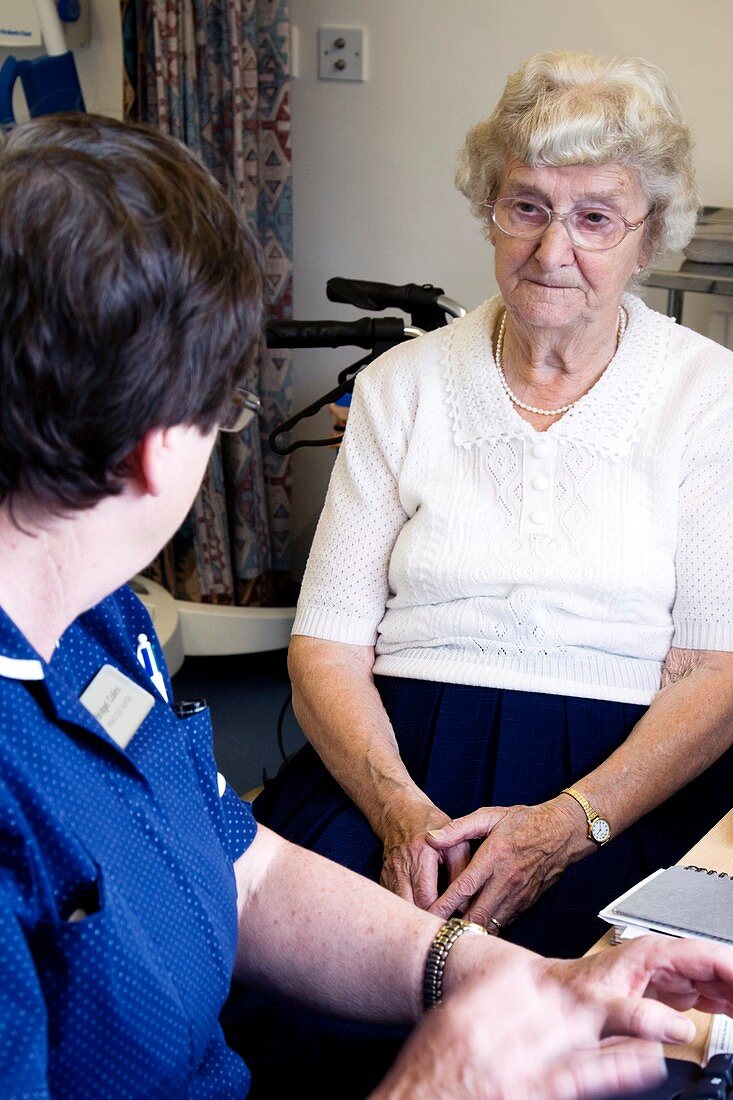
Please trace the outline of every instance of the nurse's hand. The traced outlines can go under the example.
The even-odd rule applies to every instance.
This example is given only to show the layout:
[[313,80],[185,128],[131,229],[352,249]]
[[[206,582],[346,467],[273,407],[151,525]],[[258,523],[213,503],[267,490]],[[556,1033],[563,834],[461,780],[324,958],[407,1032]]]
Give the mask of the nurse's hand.
[[430,830],[438,830],[450,824],[451,818],[425,797],[421,800],[409,799],[391,807],[389,816],[381,832],[384,850],[381,884],[392,892],[423,909],[427,909],[436,902],[438,895],[439,868],[444,865],[446,873],[446,881],[450,882],[464,870],[469,860],[469,846],[467,841],[452,844],[442,851],[427,843],[426,836]]
[[651,933],[616,947],[604,949],[578,959],[548,959],[535,956],[529,967],[559,982],[569,994],[581,1001],[586,1000],[603,1009],[605,1018],[602,1035],[624,1034],[671,1043],[693,1042],[696,1028],[692,1020],[679,1014],[693,1008],[701,1013],[733,1015],[733,954],[726,945]]
[[577,1100],[582,1097],[651,1087],[664,1077],[661,1045],[655,1042],[635,1040],[599,1042],[606,1016],[602,1006],[568,993],[558,983],[538,979],[525,969],[520,972],[476,977],[447,997],[437,1011],[430,1011],[414,1031],[386,1078],[372,1095],[371,1100],[525,1100]]
[[557,881],[568,865],[592,851],[594,844],[583,836],[569,799],[557,798],[534,806],[486,807],[430,831],[425,838],[429,846],[446,859],[453,846],[462,846],[470,841],[485,838],[464,868],[430,907],[431,911],[447,919],[456,912],[494,932],[510,922],[526,909],[550,886]]

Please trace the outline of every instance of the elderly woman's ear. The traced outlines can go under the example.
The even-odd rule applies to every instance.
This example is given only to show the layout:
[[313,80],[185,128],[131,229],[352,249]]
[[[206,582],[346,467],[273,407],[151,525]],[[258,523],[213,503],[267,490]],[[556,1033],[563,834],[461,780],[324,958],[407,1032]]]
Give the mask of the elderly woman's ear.
[[654,256],[658,234],[655,230],[656,227],[648,221],[643,230],[644,234],[643,242],[639,257],[639,262],[635,270],[635,276],[641,276],[651,264]]

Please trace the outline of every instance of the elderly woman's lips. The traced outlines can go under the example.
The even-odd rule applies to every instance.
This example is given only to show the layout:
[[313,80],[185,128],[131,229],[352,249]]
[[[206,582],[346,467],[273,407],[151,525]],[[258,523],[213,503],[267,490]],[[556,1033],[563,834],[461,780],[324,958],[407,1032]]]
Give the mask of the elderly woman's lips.
[[528,279],[527,281],[533,284],[546,289],[581,289],[575,284],[569,284],[557,282],[549,282],[544,280],[534,279]]
[[582,289],[575,284],[570,285],[540,282],[536,280],[525,280],[531,291],[542,292],[547,292],[551,296],[558,296],[565,293],[572,292],[582,292]]

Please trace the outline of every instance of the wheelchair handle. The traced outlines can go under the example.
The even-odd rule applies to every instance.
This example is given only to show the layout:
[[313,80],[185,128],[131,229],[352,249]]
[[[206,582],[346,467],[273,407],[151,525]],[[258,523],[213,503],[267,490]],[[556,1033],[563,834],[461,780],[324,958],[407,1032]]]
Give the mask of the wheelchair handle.
[[386,318],[364,318],[351,322],[326,320],[318,321],[271,320],[266,323],[266,343],[269,348],[293,348],[354,346],[369,349],[382,345],[390,346],[402,342],[406,335],[405,325],[402,319],[390,317]]
[[371,281],[334,277],[327,281],[327,295],[329,300],[349,304],[358,308],[378,311],[386,308],[395,307],[412,314],[414,322],[430,328],[442,323],[443,315],[458,317],[465,315],[465,309],[457,302],[445,295],[443,289],[429,284],[418,285],[413,283],[397,285]]

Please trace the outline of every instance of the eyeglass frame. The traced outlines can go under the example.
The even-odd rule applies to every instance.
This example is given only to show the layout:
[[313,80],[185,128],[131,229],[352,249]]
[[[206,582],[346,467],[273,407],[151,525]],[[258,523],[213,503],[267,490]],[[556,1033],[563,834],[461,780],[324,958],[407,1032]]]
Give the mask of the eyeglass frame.
[[[523,201],[517,197],[513,196],[501,196],[496,199],[487,201],[483,204],[488,209],[492,222],[500,232],[511,239],[520,240],[539,240],[550,227],[555,220],[562,223],[573,247],[586,251],[608,251],[620,245],[627,237],[630,232],[635,232],[645,224],[652,213],[651,209],[638,223],[629,223],[618,211],[604,211],[599,207],[592,206],[580,208],[563,214],[556,211],[542,203],[530,200],[534,206],[543,211],[549,216],[548,224],[535,236],[520,236],[510,233],[501,227],[496,220],[494,208],[497,202]],[[624,236],[614,244],[600,249],[577,243],[574,238],[570,229],[566,223],[571,216],[597,210],[602,213],[612,214],[622,222],[625,228]]]
[[262,413],[262,403],[259,397],[244,387],[238,386],[229,400],[229,406],[239,406],[239,413],[234,419],[230,426],[218,425],[218,431],[225,433],[238,433],[250,422],[252,413],[258,416]]

